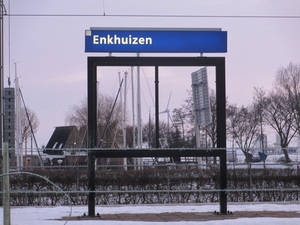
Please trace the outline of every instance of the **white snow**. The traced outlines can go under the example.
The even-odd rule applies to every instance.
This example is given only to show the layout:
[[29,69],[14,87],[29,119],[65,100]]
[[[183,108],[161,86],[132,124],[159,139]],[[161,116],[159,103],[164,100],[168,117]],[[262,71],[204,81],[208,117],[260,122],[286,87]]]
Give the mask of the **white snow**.
[[[11,225],[60,225],[64,224],[73,225],[120,225],[162,225],[167,223],[165,222],[152,222],[130,221],[103,221],[99,220],[89,221],[68,221],[56,220],[63,217],[72,216],[81,216],[85,213],[87,213],[88,207],[86,206],[62,206],[58,207],[11,207]],[[124,205],[102,206],[96,206],[96,213],[104,214],[137,213],[152,213],[175,212],[210,212],[212,213],[219,210],[219,204],[197,204],[189,205],[183,204],[185,205]],[[296,224],[300,224],[300,218],[266,218],[259,217],[257,218],[245,218],[222,220],[214,220],[202,222],[197,221],[193,222],[182,221],[178,222],[167,222],[168,224],[181,225],[200,225],[204,224],[215,225],[238,225],[236,224],[251,225],[260,224],[267,225],[273,225],[276,223],[279,225]],[[289,203],[228,203],[228,210],[233,212],[242,211],[292,211],[300,213],[300,204],[291,202]],[[2,224],[3,218],[3,208],[0,208],[0,224]]]

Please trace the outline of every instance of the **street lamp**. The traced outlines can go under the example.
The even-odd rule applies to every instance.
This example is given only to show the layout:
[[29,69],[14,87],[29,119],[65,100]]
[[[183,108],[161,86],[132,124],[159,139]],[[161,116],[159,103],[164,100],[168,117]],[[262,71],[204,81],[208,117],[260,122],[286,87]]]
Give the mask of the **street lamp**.
[[57,162],[59,164],[59,168],[60,168],[63,161],[62,159],[58,159]]

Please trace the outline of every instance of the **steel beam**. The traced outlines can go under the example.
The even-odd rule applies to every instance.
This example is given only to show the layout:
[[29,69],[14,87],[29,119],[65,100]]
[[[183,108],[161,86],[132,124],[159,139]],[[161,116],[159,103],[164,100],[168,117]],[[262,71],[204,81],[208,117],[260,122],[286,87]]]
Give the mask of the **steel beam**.
[[141,148],[143,149],[96,149],[92,151],[91,152],[91,156],[92,155],[96,158],[112,158],[133,157],[137,157],[135,158],[142,157],[223,157],[223,153],[226,153],[226,149],[207,149],[189,148],[185,149],[167,148],[169,149],[163,148],[159,148],[147,149]]

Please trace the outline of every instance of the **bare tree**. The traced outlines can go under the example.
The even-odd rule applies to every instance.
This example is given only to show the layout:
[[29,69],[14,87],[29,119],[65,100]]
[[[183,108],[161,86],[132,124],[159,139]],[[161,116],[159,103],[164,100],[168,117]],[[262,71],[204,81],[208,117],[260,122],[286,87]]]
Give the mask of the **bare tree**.
[[217,117],[216,112],[217,108],[216,101],[216,97],[215,93],[211,88],[209,98],[210,98],[211,116],[211,123],[207,125],[202,125],[201,127],[203,131],[207,134],[210,139],[211,147],[215,148],[217,145]]
[[277,133],[280,139],[280,146],[285,156],[286,162],[290,162],[291,161],[288,154],[287,148],[289,144],[294,137],[297,132],[294,125],[294,117],[293,112],[289,106],[287,96],[277,90],[277,92],[271,92],[267,98],[267,103],[265,109],[265,120],[269,126],[271,126]]
[[187,139],[192,140],[195,135],[194,123],[194,119],[193,96],[191,91],[187,91],[188,95],[187,99],[184,100],[184,104],[180,107],[173,110],[172,118],[173,124],[182,134],[183,139]]
[[276,81],[275,85],[276,91],[285,96],[286,100],[286,104],[288,104],[288,111],[293,114],[291,115],[294,117],[295,129],[297,129],[298,134],[300,134],[300,63],[298,64],[289,63],[288,67],[283,67],[278,70],[276,74]]
[[185,128],[186,116],[188,116],[184,113],[184,109],[182,108],[176,108],[173,110],[172,121],[176,131],[177,129],[177,132],[180,132],[183,140],[185,140]]
[[[98,144],[103,141],[104,147],[111,147],[118,146],[121,141],[119,134],[121,125],[121,109],[119,104],[114,105],[115,101],[113,97],[100,94],[98,98],[97,107],[97,120]],[[83,99],[79,105],[75,105],[71,107],[67,115],[65,120],[67,124],[76,126],[80,129],[86,129],[87,125],[87,99]],[[103,137],[103,140],[99,139]]]
[[273,91],[267,96],[264,108],[265,113],[264,118],[268,125],[274,129],[279,137],[280,141],[280,146],[285,156],[286,162],[290,162],[291,161],[288,154],[287,148],[289,144],[296,134],[300,132],[300,64],[295,64],[291,63],[286,67],[281,67],[276,73],[276,77]]
[[[147,143],[147,146],[150,148],[154,148],[156,145],[156,129],[155,125],[153,121],[149,120],[148,123],[144,124],[143,127],[142,132],[142,136],[143,142]],[[168,126],[166,122],[162,121],[163,122],[159,122],[159,145],[162,149],[163,148],[169,147],[169,140],[167,136],[168,130]]]
[[[28,138],[33,136],[37,131],[40,123],[38,118],[35,112],[29,108],[27,106],[25,111],[25,108],[21,108],[21,125],[22,141],[22,145],[24,145],[25,149],[25,157],[27,157],[28,142]],[[27,163],[27,160],[24,162]]]
[[254,90],[254,96],[253,98],[254,102],[254,106],[256,109],[259,115],[260,131],[260,135],[261,146],[263,153],[265,152],[265,148],[268,146],[264,146],[264,136],[265,116],[265,109],[267,102],[267,96],[266,98],[267,91],[262,88],[255,87]]
[[259,114],[253,105],[246,107],[245,106],[239,107],[235,105],[229,105],[227,111],[227,130],[229,134],[234,140],[238,147],[241,149],[245,156],[247,162],[249,162],[248,154],[253,145],[254,140],[256,136],[259,132],[259,125],[260,119]]
[[[185,101],[184,99],[184,103],[180,108],[176,108],[173,110],[173,114],[172,118],[174,126],[178,129],[178,131],[182,132],[184,141],[186,139],[191,141],[195,141],[195,129],[193,100],[192,94],[189,90],[188,95],[188,97]],[[212,123],[211,123],[207,125],[202,125],[200,128],[203,133],[209,138],[209,141],[204,140],[207,138],[205,138],[202,140],[208,143],[209,142],[210,143],[210,147],[216,147],[217,140],[216,123],[217,120],[216,115],[216,97],[215,92],[211,89],[210,88],[209,99],[210,97],[211,113]],[[191,145],[194,146],[196,145]]]

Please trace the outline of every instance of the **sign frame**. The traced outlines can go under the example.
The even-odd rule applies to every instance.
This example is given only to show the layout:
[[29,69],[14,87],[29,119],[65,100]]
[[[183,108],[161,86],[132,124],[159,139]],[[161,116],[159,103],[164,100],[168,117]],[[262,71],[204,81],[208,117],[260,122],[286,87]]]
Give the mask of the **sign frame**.
[[88,216],[95,216],[95,199],[96,193],[95,184],[95,158],[110,157],[173,157],[185,155],[189,151],[181,151],[181,149],[174,150],[158,151],[153,152],[151,149],[140,151],[136,149],[130,152],[127,149],[118,151],[114,149],[108,149],[108,151],[102,151],[106,149],[98,149],[94,147],[97,146],[97,94],[99,90],[97,88],[97,71],[98,67],[138,66],[155,67],[155,84],[157,92],[155,98],[156,105],[155,109],[156,121],[156,131],[159,132],[158,114],[159,116],[158,97],[158,75],[159,67],[171,67],[169,66],[185,67],[213,66],[216,70],[216,90],[217,119],[216,123],[217,131],[217,149],[206,149],[202,151],[196,148],[189,154],[196,156],[201,156],[206,157],[219,156],[220,160],[219,164],[220,172],[220,189],[219,193],[220,205],[220,214],[227,214],[227,175],[226,152],[226,111],[225,66],[225,57],[87,57],[87,79],[88,113],[88,148],[90,149],[88,153],[88,187],[89,191],[88,198]]

